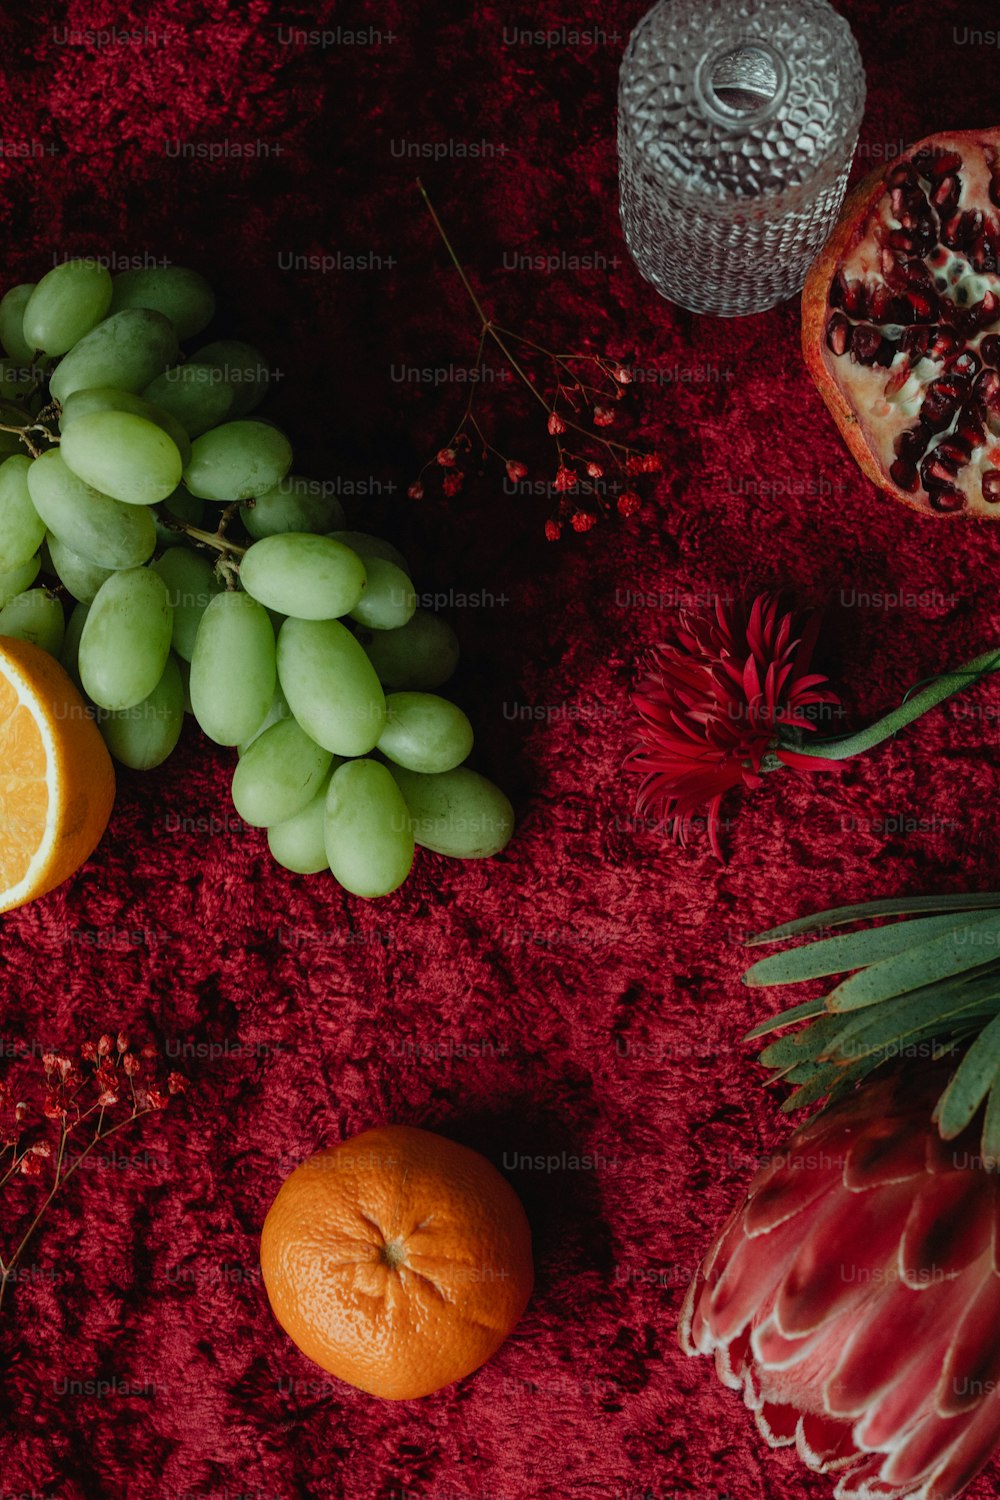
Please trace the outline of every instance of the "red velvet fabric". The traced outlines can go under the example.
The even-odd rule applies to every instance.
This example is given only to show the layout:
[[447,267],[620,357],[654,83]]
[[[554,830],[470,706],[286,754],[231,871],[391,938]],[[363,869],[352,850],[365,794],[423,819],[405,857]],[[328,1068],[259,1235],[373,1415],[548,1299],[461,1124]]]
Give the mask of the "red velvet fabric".
[[[67,1497],[347,1496],[347,1500],[518,1500],[570,1495],[625,1500],[826,1496],[832,1485],[766,1450],[736,1398],[675,1347],[676,1315],[687,1279],[761,1153],[782,1137],[777,1105],[739,1036],[775,999],[740,987],[744,935],[811,909],[895,892],[997,886],[998,690],[988,684],[842,773],[806,779],[785,772],[728,811],[728,866],[712,859],[703,833],[683,852],[631,820],[634,788],[620,770],[634,733],[627,695],[642,651],[663,636],[685,596],[780,587],[826,611],[819,656],[859,724],[920,680],[997,642],[1000,528],[922,521],[878,494],[853,465],[802,366],[795,304],[743,321],[712,321],[671,308],[641,280],[624,251],[617,216],[614,132],[618,59],[644,4],[515,7],[478,1],[357,7],[156,1],[134,12],[41,3],[0,16],[0,212],[7,283],[40,275],[54,254],[162,255],[204,269],[220,290],[218,330],[258,342],[283,374],[268,412],[295,438],[298,471],[356,487],[350,521],[393,536],[411,557],[421,589],[488,596],[450,611],[465,653],[453,691],[476,725],[475,763],[510,791],[519,830],[502,858],[465,865],[422,853],[403,891],[374,905],[271,866],[262,835],[229,823],[232,756],[188,728],[170,765],[148,776],[123,773],[108,837],[75,880],[2,922],[4,1050],[70,1046],[117,1025],[167,1046],[193,1083],[185,1102],[143,1127],[53,1206],[3,1324],[2,1492]],[[517,1333],[478,1376],[419,1404],[383,1404],[331,1382],[299,1355],[271,1318],[257,1270],[262,1216],[292,1163],[319,1147],[384,1120],[434,1127],[489,1154],[521,1193],[534,1227],[538,1288]],[[420,169],[489,308],[550,346],[607,348],[661,374],[644,390],[642,428],[667,468],[640,517],[551,545],[543,540],[544,500],[505,495],[498,470],[470,479],[459,498],[408,502],[404,487],[456,423],[466,390],[397,373],[472,361],[475,328],[413,185]],[[870,82],[861,168],[933,129],[995,123],[997,50],[967,34],[997,25],[991,0],[841,1],[861,43]],[[498,446],[548,476],[550,443],[528,401],[505,389],[486,405]],[[596,28],[596,40],[552,47],[509,39],[512,29]],[[290,42],[290,29],[379,28],[369,45]],[[373,270],[288,271],[289,256],[375,256]],[[589,256],[581,268],[510,270],[513,255]],[[3,1233],[35,1190],[27,1181],[4,1190]],[[78,34],[117,26],[140,40]],[[969,1493],[995,1494],[997,1469]]]

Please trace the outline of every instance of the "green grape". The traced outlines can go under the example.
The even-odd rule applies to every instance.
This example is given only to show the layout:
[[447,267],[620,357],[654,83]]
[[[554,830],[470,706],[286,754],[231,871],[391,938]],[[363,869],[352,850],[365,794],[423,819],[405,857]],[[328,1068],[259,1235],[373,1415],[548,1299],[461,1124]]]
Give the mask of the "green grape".
[[384,695],[369,661],[350,632],[336,621],[315,621],[290,618],[282,626],[278,637],[277,660],[279,681],[293,715],[307,734],[327,750],[342,756],[364,755],[374,748],[383,730],[385,719]]
[[51,532],[45,538],[52,570],[75,600],[90,605],[100,588],[114,570],[107,569],[93,563],[70,548]]
[[[325,840],[326,800],[330,777],[328,773],[314,798],[299,813],[281,823],[272,825],[267,831],[267,839],[270,852],[275,861],[284,868],[296,873],[313,874],[329,869]],[[334,767],[343,763],[335,756]]]
[[101,322],[108,310],[112,296],[111,278],[107,269],[91,258],[67,261],[54,267],[35,286],[23,308],[22,329],[25,342],[34,350],[40,350],[51,356],[64,355]]
[[108,387],[96,387],[77,391],[70,395],[62,408],[60,418],[60,430],[64,433],[70,422],[93,411],[119,411],[141,417],[163,429],[175,444],[181,456],[182,465],[190,459],[190,441],[184,428],[169,412],[138,395]]
[[292,449],[287,437],[277,429],[260,420],[228,422],[201,435],[192,444],[192,457],[184,472],[184,482],[192,493],[202,498],[223,501],[247,499],[276,485],[288,471],[292,460]]
[[137,393],[144,390],[156,376],[177,359],[178,349],[173,324],[159,312],[132,307],[110,316],[85,335],[60,361],[51,375],[49,385],[50,395],[62,405],[75,390],[96,387],[110,387]]
[[412,581],[396,564],[379,557],[369,556],[364,563],[367,574],[367,586],[364,593],[350,612],[353,618],[368,629],[389,630],[404,627],[413,616],[416,608],[416,597]]
[[116,410],[99,410],[76,418],[62,435],[60,452],[67,467],[86,483],[124,504],[151,505],[168,497],[180,482],[183,466],[177,446],[161,427],[142,417]]
[[173,548],[186,545],[184,533],[171,527],[165,518],[170,517],[197,527],[201,527],[204,511],[204,502],[198,498],[191,495],[182,484],[163,502],[154,515],[157,542],[162,547]]
[[79,672],[79,643],[89,611],[89,605],[82,603],[77,603],[71,613],[67,622],[62,646],[59,657],[60,662],[78,688],[82,690]]
[[36,556],[17,568],[0,573],[0,608],[4,607],[11,600],[30,588],[39,574],[41,567],[41,560]]
[[32,503],[48,530],[72,546],[73,550],[93,563],[111,569],[133,568],[148,560],[155,548],[156,536],[154,520],[148,508],[124,504],[96,490],[69,471],[58,449],[51,449],[32,462],[27,478]]
[[231,395],[231,417],[236,418],[244,416],[260,404],[267,392],[269,377],[266,362],[258,350],[243,341],[225,340],[211,343],[192,355],[191,362],[200,365],[207,365],[221,372]]
[[170,549],[151,566],[162,577],[167,587],[173,617],[172,638],[172,649],[182,660],[191,661],[199,625],[206,609],[213,598],[224,590],[224,585],[217,575],[211,560],[202,554],[180,547]]
[[391,764],[389,770],[400,788],[412,816],[415,841],[421,846],[453,858],[485,858],[497,853],[508,843],[514,828],[514,812],[509,800],[493,783],[470,769],[462,767],[436,775],[425,775]]
[[337,499],[323,495],[315,481],[289,474],[276,485],[242,506],[241,517],[248,533],[256,539],[287,532],[327,533],[344,522],[343,508]]
[[251,735],[237,746],[238,756],[242,757],[261,735],[273,725],[283,720],[290,718],[291,712],[279,684],[276,683],[270,706],[264,717],[257,726]]
[[396,692],[386,696],[386,723],[377,748],[390,760],[412,771],[430,774],[447,772],[458,766],[468,757],[473,745],[473,730],[467,716],[454,704],[436,695],[416,692]]
[[359,554],[363,559],[380,558],[393,563],[405,574],[410,572],[405,558],[390,542],[363,532],[350,530],[334,530],[327,533],[332,537]]
[[330,770],[332,755],[313,742],[291,717],[275,723],[253,740],[236,767],[232,784],[232,799],[237,812],[246,823],[260,827],[282,822],[302,811],[313,798]]
[[240,563],[240,581],[245,590],[264,605],[285,615],[308,620],[322,620],[340,617],[358,605],[366,586],[366,568],[356,553],[329,538],[306,533],[287,532],[254,542]]
[[362,632],[359,638],[381,681],[389,687],[426,690],[438,688],[452,676],[459,658],[459,642],[452,627],[437,615],[418,609],[403,627],[386,631]]
[[167,659],[161,678],[150,694],[140,702],[124,710],[99,715],[98,725],[108,749],[117,761],[133,770],[149,770],[163,763],[176,747],[183,725],[184,711],[184,685],[176,658],[171,654]]
[[133,707],[151,694],[163,675],[170,649],[171,615],[165,582],[151,569],[137,567],[112,574],[95,596],[82,633],[79,650],[79,667],[84,689],[93,702],[106,710],[117,711]]
[[190,694],[193,713],[204,732],[216,743],[235,746],[251,737],[268,711],[276,685],[274,633],[265,609],[244,592],[228,591],[216,596],[206,609],[199,627],[191,663]]
[[173,366],[162,373],[145,388],[143,396],[173,416],[192,439],[227,420],[231,414],[233,402],[232,390],[213,366],[188,363]]
[[168,266],[160,268],[133,269],[120,273],[113,278],[112,313],[136,307],[156,310],[168,318],[174,326],[178,339],[184,341],[199,333],[212,319],[215,309],[215,297],[209,283],[196,271],[181,266]]
[[412,869],[414,842],[407,805],[387,767],[368,758],[346,762],[332,774],[327,794],[325,824],[325,845],[330,868],[338,882],[354,895],[371,898],[387,895],[399,887]]
[[31,364],[37,350],[27,342],[23,329],[23,316],[25,307],[35,288],[35,283],[18,284],[9,290],[0,301],[0,343],[11,358],[22,364]]
[[33,462],[27,456],[15,455],[0,463],[0,574],[21,567],[35,555],[45,533],[45,525],[32,505],[27,477]]
[[58,657],[63,641],[65,624],[62,604],[44,588],[36,588],[16,595],[0,608],[0,636],[13,637],[36,645],[51,655]]

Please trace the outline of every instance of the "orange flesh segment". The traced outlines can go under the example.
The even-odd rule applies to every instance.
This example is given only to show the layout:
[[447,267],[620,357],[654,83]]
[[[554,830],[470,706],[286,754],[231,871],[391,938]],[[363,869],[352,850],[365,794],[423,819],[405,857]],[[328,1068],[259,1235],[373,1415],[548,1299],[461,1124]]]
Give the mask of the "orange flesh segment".
[[10,681],[0,675],[0,889],[11,889],[24,879],[33,858],[44,838],[49,807],[49,791],[46,776],[46,751],[36,720],[29,709],[20,703]]

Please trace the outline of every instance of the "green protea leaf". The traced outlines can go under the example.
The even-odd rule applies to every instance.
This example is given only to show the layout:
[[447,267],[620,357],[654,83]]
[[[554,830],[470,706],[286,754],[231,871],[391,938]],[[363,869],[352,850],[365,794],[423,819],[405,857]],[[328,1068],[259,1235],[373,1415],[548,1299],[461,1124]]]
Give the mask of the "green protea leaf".
[[947,1140],[954,1139],[970,1124],[983,1101],[994,1086],[1000,1074],[1000,1016],[996,1016],[981,1032],[968,1050],[938,1103],[936,1117],[942,1137]]
[[897,956],[934,938],[963,928],[969,920],[963,913],[924,918],[827,938],[783,952],[757,962],[743,975],[743,982],[752,987],[779,985],[844,973]]
[[794,920],[749,939],[746,946],[759,946],[814,931],[878,917],[928,912],[970,911],[988,908],[1000,909],[1000,892],[964,893],[936,896],[891,898],[865,903],[840,907]]
[[[954,1139],[966,1129],[986,1101],[983,1135],[983,1157],[1000,1167],[1000,892],[901,899],[840,908],[795,921],[752,940],[751,945],[818,932],[822,937],[755,963],[743,978],[751,986],[788,984],[846,975],[823,997],[806,1001],[756,1025],[747,1037],[753,1039],[793,1027],[766,1047],[759,1058],[774,1076],[797,1086],[783,1106],[787,1113],[830,1101],[854,1090],[865,1077],[889,1060],[955,1054],[956,1070],[938,1101],[935,1118],[943,1138]],[[831,937],[830,927],[895,914],[904,920]]]

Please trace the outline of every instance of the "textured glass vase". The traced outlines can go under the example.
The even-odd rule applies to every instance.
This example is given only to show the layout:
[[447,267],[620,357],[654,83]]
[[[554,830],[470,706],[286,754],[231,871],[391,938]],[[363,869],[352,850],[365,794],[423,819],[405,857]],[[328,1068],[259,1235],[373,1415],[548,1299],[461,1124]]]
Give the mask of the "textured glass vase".
[[864,107],[865,77],[856,42],[846,21],[824,0],[660,0],[632,32],[620,71],[618,140],[622,221],[626,240],[640,271],[665,297],[693,311],[730,316],[761,311],[801,290],[809,266],[829,235],[842,202]]

